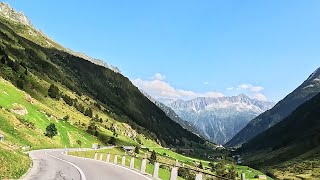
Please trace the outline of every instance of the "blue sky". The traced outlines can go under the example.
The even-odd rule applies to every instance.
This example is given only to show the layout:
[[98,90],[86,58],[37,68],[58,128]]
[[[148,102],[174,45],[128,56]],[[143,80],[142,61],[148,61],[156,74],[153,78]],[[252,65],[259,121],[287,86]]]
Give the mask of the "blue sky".
[[251,1],[177,0],[150,0],[118,0],[110,1],[106,0],[78,1],[72,0],[34,1],[8,0],[9,4],[16,9],[25,13],[37,28],[43,31],[56,41],[65,46],[93,57],[102,59],[120,68],[124,75],[128,76],[132,81],[155,97],[180,98],[188,99],[197,96],[227,96],[245,93],[251,97],[276,101],[280,100],[304,81],[320,64],[320,1],[270,0]]

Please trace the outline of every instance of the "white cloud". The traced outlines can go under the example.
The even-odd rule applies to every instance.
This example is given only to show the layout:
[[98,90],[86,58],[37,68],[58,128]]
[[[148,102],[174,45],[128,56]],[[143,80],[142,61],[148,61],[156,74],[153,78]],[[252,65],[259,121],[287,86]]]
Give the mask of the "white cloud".
[[[241,92],[244,93],[248,94],[249,96],[258,100],[265,101],[267,101],[267,97],[263,94],[264,87],[260,86],[255,86],[251,84],[247,83],[243,83],[243,84],[238,85],[236,89],[235,87],[236,90]],[[227,90],[234,90],[234,88],[227,88]]]
[[255,95],[254,93],[254,98],[261,101],[267,101],[267,97],[264,95],[260,93],[256,93]]
[[160,80],[161,81],[165,80],[166,76],[163,75],[159,73],[156,73],[153,78],[156,80]]
[[263,90],[264,90],[264,88],[260,86],[254,86],[250,84],[240,84],[237,89],[240,90],[247,90],[253,92],[259,92]]
[[231,91],[235,88],[233,87],[228,87],[230,88],[226,88],[226,90]]
[[209,85],[209,82],[205,81],[207,82],[203,82],[204,85]]
[[199,93],[192,91],[188,90],[178,89],[175,88],[165,81],[166,76],[159,74],[161,73],[158,73],[154,75],[152,80],[144,80],[140,78],[136,79],[132,81],[134,85],[143,90],[153,97],[157,99],[158,98],[182,99],[190,99],[198,97],[221,97],[225,96],[222,93],[218,92],[213,92]]

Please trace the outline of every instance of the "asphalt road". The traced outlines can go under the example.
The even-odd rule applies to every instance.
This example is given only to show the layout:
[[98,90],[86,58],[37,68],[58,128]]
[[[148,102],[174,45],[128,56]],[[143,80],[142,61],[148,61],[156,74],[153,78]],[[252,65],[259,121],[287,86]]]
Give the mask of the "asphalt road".
[[141,174],[137,172],[123,167],[119,165],[110,164],[102,161],[81,158],[70,156],[63,154],[64,150],[37,150],[29,153],[29,154],[33,161],[33,166],[30,171],[22,180],[151,180],[152,178]]

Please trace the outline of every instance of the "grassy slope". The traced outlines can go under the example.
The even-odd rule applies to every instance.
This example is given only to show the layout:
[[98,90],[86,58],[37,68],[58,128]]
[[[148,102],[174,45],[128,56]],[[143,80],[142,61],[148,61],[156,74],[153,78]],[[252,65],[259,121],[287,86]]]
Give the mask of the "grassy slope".
[[270,171],[283,179],[288,178],[298,178],[303,177],[312,179],[313,178],[320,178],[320,152],[319,141],[320,123],[319,119],[320,99],[320,94],[318,94],[297,108],[292,114],[282,121],[256,137],[244,145],[241,149],[244,153],[246,163],[254,167]]
[[[26,155],[20,152],[9,150],[7,146],[3,144],[0,144],[0,179],[6,179],[4,178],[13,179],[17,179],[23,175],[28,169],[30,165],[31,161]],[[15,165],[19,163],[19,166]]]
[[[30,99],[28,94],[19,90],[9,82],[6,81],[0,78],[0,134],[5,134],[5,141],[1,143],[0,149],[1,153],[6,155],[1,157],[0,166],[5,167],[9,166],[9,169],[0,168],[1,179],[5,177],[8,178],[16,178],[23,174],[26,170],[26,164],[30,164],[30,160],[23,154],[21,152],[22,146],[31,146],[32,149],[65,147],[65,145],[69,147],[78,147],[75,140],[81,140],[84,147],[90,147],[93,143],[100,142],[96,139],[97,138],[72,125],[80,120],[83,124],[89,122],[89,118],[80,113],[73,108],[65,104],[62,100],[58,101],[53,100],[50,98],[44,98],[42,103],[34,99]],[[125,126],[121,123],[109,117],[108,123],[105,124],[117,124],[119,130],[118,142],[121,144],[136,144],[138,143],[120,133],[125,131]],[[44,136],[45,128],[51,123],[55,123],[59,134],[52,139],[50,139]],[[159,145],[152,141],[147,139],[143,136],[139,134],[139,139],[146,145],[154,147],[158,147]],[[17,106],[25,108],[29,113],[26,115],[18,115],[11,111]],[[112,136],[112,132],[102,127],[100,127],[106,135]],[[71,117],[70,122],[60,120],[66,115]],[[30,122],[34,123],[34,128],[28,127],[26,122]],[[15,163],[13,167],[11,161],[21,161],[21,163]],[[106,115],[101,117],[107,118]],[[14,156],[10,156],[10,154],[14,154]]]

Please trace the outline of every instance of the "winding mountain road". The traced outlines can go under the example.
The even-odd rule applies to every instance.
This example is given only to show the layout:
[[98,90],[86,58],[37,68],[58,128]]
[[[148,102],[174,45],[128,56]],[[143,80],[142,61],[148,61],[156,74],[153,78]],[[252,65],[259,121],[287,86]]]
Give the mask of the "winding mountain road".
[[151,180],[152,178],[141,174],[135,171],[121,166],[108,163],[91,159],[87,159],[83,158],[70,156],[63,154],[64,150],[37,150],[29,153],[29,154],[33,161],[33,166],[29,172],[22,180],[129,180]]

